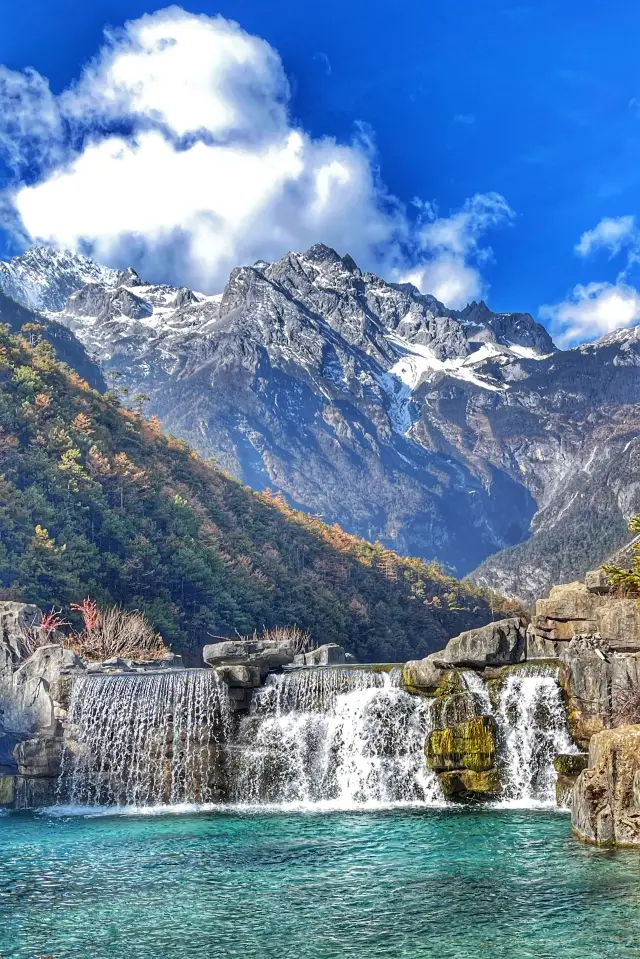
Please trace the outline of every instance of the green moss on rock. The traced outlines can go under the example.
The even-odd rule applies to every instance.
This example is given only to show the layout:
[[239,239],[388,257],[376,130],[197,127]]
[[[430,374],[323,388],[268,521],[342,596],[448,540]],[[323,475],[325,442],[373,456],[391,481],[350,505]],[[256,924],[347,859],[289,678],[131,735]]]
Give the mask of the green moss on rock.
[[444,795],[447,800],[468,801],[481,801],[499,798],[501,791],[501,784],[498,770],[494,768],[482,771],[466,770],[457,770],[439,773],[438,778]]
[[495,722],[491,716],[480,716],[445,729],[433,730],[428,736],[425,748],[427,762],[434,771],[442,771],[466,769],[478,772],[489,770],[494,766],[496,757],[496,731]]
[[554,768],[558,774],[575,778],[587,767],[589,758],[587,753],[579,753],[577,754],[559,754],[554,761]]
[[0,807],[9,807],[14,804],[15,796],[15,776],[11,775],[0,775]]

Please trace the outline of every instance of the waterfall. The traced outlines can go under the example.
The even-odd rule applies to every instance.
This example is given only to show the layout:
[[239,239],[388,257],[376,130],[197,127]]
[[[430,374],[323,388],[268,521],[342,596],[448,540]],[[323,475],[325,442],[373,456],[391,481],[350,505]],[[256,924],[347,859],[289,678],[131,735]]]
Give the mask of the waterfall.
[[80,677],[74,682],[69,708],[59,793],[61,800],[80,805],[119,805],[134,806],[214,801],[222,791],[223,745],[228,732],[230,712],[227,689],[209,669],[149,674]]
[[397,675],[368,670],[339,668],[300,671],[268,678],[266,685],[255,698],[250,714],[242,720],[237,741],[237,753],[232,778],[232,795],[236,801],[254,803],[330,803],[338,807],[405,802],[433,802],[441,796],[437,780],[424,761],[424,745],[430,722],[430,704],[399,689]]
[[573,753],[578,752],[568,731],[566,712],[560,689],[553,670],[532,667],[510,673],[501,685],[495,717],[500,731],[502,760],[505,785],[505,799],[527,805],[539,803],[554,804],[556,775],[552,762],[559,753]]
[[[228,689],[213,670],[186,670],[136,674],[79,676],[74,682],[68,711],[58,801],[75,805],[143,806],[217,803],[314,805],[348,808],[407,803],[435,804],[443,801],[439,781],[424,759],[425,741],[432,727],[432,700],[408,694],[399,687],[399,671],[384,672],[365,668],[325,667],[273,674],[254,692],[248,714],[233,712]],[[471,669],[460,674],[479,715],[491,715],[496,723],[498,762],[505,802],[526,805],[553,803],[556,777],[552,762],[557,754],[577,751],[569,735],[561,692],[552,668],[522,665],[489,682]]]

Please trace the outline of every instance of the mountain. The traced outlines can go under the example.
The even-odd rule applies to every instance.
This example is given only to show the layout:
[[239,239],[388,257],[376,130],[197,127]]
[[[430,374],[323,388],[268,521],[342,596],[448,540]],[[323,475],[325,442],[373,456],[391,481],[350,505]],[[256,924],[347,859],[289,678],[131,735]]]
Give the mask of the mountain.
[[[544,328],[527,313],[494,313],[481,301],[456,312],[408,284],[387,283],[324,245],[268,263],[234,269],[223,293],[217,296],[144,283],[131,269],[82,280],[89,268],[83,258],[73,269],[66,255],[38,251],[38,295],[43,303],[72,276],[77,287],[62,309],[46,315],[69,328],[123,387],[148,397],[147,411],[158,416],[166,430],[185,439],[231,474],[255,488],[281,491],[291,505],[402,552],[440,561],[456,572],[525,599],[541,593],[552,583],[582,574],[625,540],[627,520],[640,506],[634,463],[638,439],[638,342],[633,331],[623,331],[582,349],[558,351]],[[23,274],[19,257],[10,264],[13,276]],[[57,256],[66,262],[61,274]]]
[[281,498],[255,493],[206,463],[183,442],[163,435],[155,423],[121,407],[116,393],[92,390],[76,373],[57,362],[48,342],[31,345],[0,328],[0,599],[14,599],[67,609],[89,595],[104,603],[118,603],[144,611],[166,639],[192,663],[198,663],[200,648],[212,634],[235,635],[268,626],[296,623],[310,631],[317,642],[339,641],[363,660],[398,661],[430,652],[463,628],[488,622],[501,608],[497,598],[443,574],[435,565],[400,557],[379,545],[372,545],[289,508]]
[[98,363],[89,356],[80,342],[68,328],[55,320],[22,306],[0,291],[0,324],[5,324],[16,334],[24,327],[34,323],[39,329],[39,334],[55,348],[57,356],[77,372],[93,387],[100,390],[106,390],[106,385]]

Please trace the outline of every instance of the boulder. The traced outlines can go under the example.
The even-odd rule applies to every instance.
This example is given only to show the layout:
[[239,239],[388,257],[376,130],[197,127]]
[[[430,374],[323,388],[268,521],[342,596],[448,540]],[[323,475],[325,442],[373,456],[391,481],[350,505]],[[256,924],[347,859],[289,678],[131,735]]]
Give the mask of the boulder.
[[0,775],[0,807],[12,807],[15,802],[15,781],[16,777],[13,775]]
[[494,719],[489,716],[481,716],[445,729],[434,730],[428,735],[425,749],[428,766],[437,772],[466,769],[478,772],[488,771],[494,767],[496,756],[496,728]]
[[450,640],[442,651],[432,654],[431,658],[435,666],[442,668],[453,665],[480,668],[491,666],[513,664],[523,661],[525,656],[525,635],[526,625],[523,619],[513,617],[464,632]]
[[62,739],[52,737],[40,737],[22,741],[17,745],[14,753],[18,766],[18,771],[21,776],[30,777],[59,777],[62,753]]
[[221,681],[234,688],[255,688],[261,685],[261,671],[259,666],[238,665],[221,666],[217,668],[216,672]]
[[75,653],[56,644],[52,644],[38,648],[32,656],[16,669],[11,678],[11,683],[5,683],[1,689],[0,708],[3,715],[2,724],[7,731],[27,737],[35,732],[52,732],[56,725],[52,692],[62,674],[73,670],[83,665]]
[[589,767],[580,774],[573,791],[572,806],[572,828],[578,837],[588,842],[603,846],[631,846],[640,847],[640,725],[632,725],[603,731],[593,736],[589,750]]
[[536,633],[530,626],[527,630],[526,637],[526,660],[539,660],[558,659],[565,644],[564,642],[559,642]]
[[640,601],[635,599],[615,599],[607,597],[596,612],[597,631],[603,639],[607,641],[612,649],[620,651],[627,651],[640,650]]
[[291,664],[294,659],[295,651],[292,647],[265,640],[249,640],[237,639],[206,645],[203,650],[203,657],[206,664],[213,667],[231,665],[253,665],[258,666],[265,671]]
[[588,766],[589,758],[588,753],[577,753],[573,754],[559,754],[554,761],[554,768],[557,773],[567,776],[577,777]]
[[435,697],[431,707],[431,715],[432,727],[436,729],[444,729],[474,719],[478,714],[478,707],[476,701],[470,692],[456,692]]
[[585,574],[584,583],[589,592],[600,594],[605,594],[611,592],[612,588],[609,578],[602,568],[589,571]]
[[304,654],[304,663],[308,666],[319,666],[344,664],[346,661],[345,651],[343,647],[337,644],[329,643],[321,646]]
[[434,664],[433,657],[429,656],[421,660],[408,661],[402,669],[401,685],[409,692],[419,695],[430,695],[435,691],[443,676],[443,671]]
[[603,601],[601,597],[590,591],[584,583],[575,582],[567,584],[555,586],[551,589],[549,597],[536,601],[536,616],[550,620],[579,621],[595,621],[596,613]]
[[483,801],[500,798],[501,790],[499,771],[495,768],[478,772],[466,769],[438,773],[438,777],[445,799],[456,801]]
[[585,747],[589,744],[591,737],[612,724],[612,681],[613,673],[612,656],[606,644],[591,637],[575,637],[560,654],[561,665],[559,679],[567,698],[569,726],[575,740]]

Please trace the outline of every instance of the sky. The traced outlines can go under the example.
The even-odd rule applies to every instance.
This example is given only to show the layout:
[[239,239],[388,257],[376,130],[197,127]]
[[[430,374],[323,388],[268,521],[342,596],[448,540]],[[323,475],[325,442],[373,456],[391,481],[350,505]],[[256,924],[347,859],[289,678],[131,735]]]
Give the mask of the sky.
[[538,0],[532,5],[487,0],[338,0],[312,4],[282,0],[220,0],[165,6],[130,0],[0,0],[0,260],[39,243],[86,252],[110,266],[133,265],[145,278],[219,292],[233,267],[325,242],[391,281],[409,281],[456,309],[481,296],[495,311],[529,311],[549,328],[559,344],[570,346],[640,321],[640,5],[621,0]]

